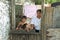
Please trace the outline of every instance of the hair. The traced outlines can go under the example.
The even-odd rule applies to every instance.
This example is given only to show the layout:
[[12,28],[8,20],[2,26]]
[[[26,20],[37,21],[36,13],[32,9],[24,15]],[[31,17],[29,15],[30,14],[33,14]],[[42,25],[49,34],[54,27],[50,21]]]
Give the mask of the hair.
[[37,12],[42,12],[41,9],[38,9]]
[[21,19],[25,18],[26,19],[28,18],[26,16],[22,16]]

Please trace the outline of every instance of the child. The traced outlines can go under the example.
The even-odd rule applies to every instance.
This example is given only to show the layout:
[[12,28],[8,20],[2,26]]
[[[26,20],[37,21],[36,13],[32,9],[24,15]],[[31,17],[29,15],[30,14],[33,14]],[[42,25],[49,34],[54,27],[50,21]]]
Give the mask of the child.
[[18,25],[16,29],[17,30],[26,30],[28,32],[34,28],[30,26],[32,25],[26,23],[27,17],[25,16],[24,15],[21,19],[21,20]]
[[16,29],[17,30],[24,29],[25,30],[27,23],[26,24],[27,17],[26,16],[22,16],[21,20],[18,25]]

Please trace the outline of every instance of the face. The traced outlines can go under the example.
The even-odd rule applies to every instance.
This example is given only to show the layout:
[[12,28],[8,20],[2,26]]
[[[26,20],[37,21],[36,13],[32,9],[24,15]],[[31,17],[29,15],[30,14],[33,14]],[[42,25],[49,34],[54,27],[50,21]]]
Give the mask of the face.
[[41,17],[41,12],[37,12],[37,16],[40,17]]
[[24,18],[23,17],[22,22],[26,22],[26,19]]

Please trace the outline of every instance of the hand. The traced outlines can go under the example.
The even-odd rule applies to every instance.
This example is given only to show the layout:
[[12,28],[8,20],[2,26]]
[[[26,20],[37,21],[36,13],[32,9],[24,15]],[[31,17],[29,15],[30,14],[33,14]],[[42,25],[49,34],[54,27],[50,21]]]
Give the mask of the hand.
[[15,29],[18,30],[18,28]]

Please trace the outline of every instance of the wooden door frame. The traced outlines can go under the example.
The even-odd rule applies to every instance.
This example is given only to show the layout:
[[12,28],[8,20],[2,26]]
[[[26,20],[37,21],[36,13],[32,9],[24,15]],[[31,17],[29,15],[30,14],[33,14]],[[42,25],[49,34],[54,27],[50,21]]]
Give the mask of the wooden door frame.
[[[42,0],[42,20],[41,25],[42,23],[41,27],[42,25],[42,40],[47,40],[46,37],[46,27],[44,27],[44,21],[43,17],[45,13],[44,8],[45,10],[44,4],[45,0]],[[11,4],[12,8],[11,7],[12,13],[12,29],[14,30],[16,26],[15,27],[16,23],[15,25],[16,22],[15,17],[15,0],[11,0]]]
[[11,0],[11,4],[12,16],[12,28],[14,31],[15,28],[15,24],[16,26],[15,22],[16,24],[15,15],[15,0]]
[[45,19],[44,21],[45,10],[44,3],[45,5],[45,0],[42,0],[42,19],[41,24],[42,36],[42,40],[47,40],[46,37],[47,39],[46,35],[46,31],[45,22],[44,23]]

